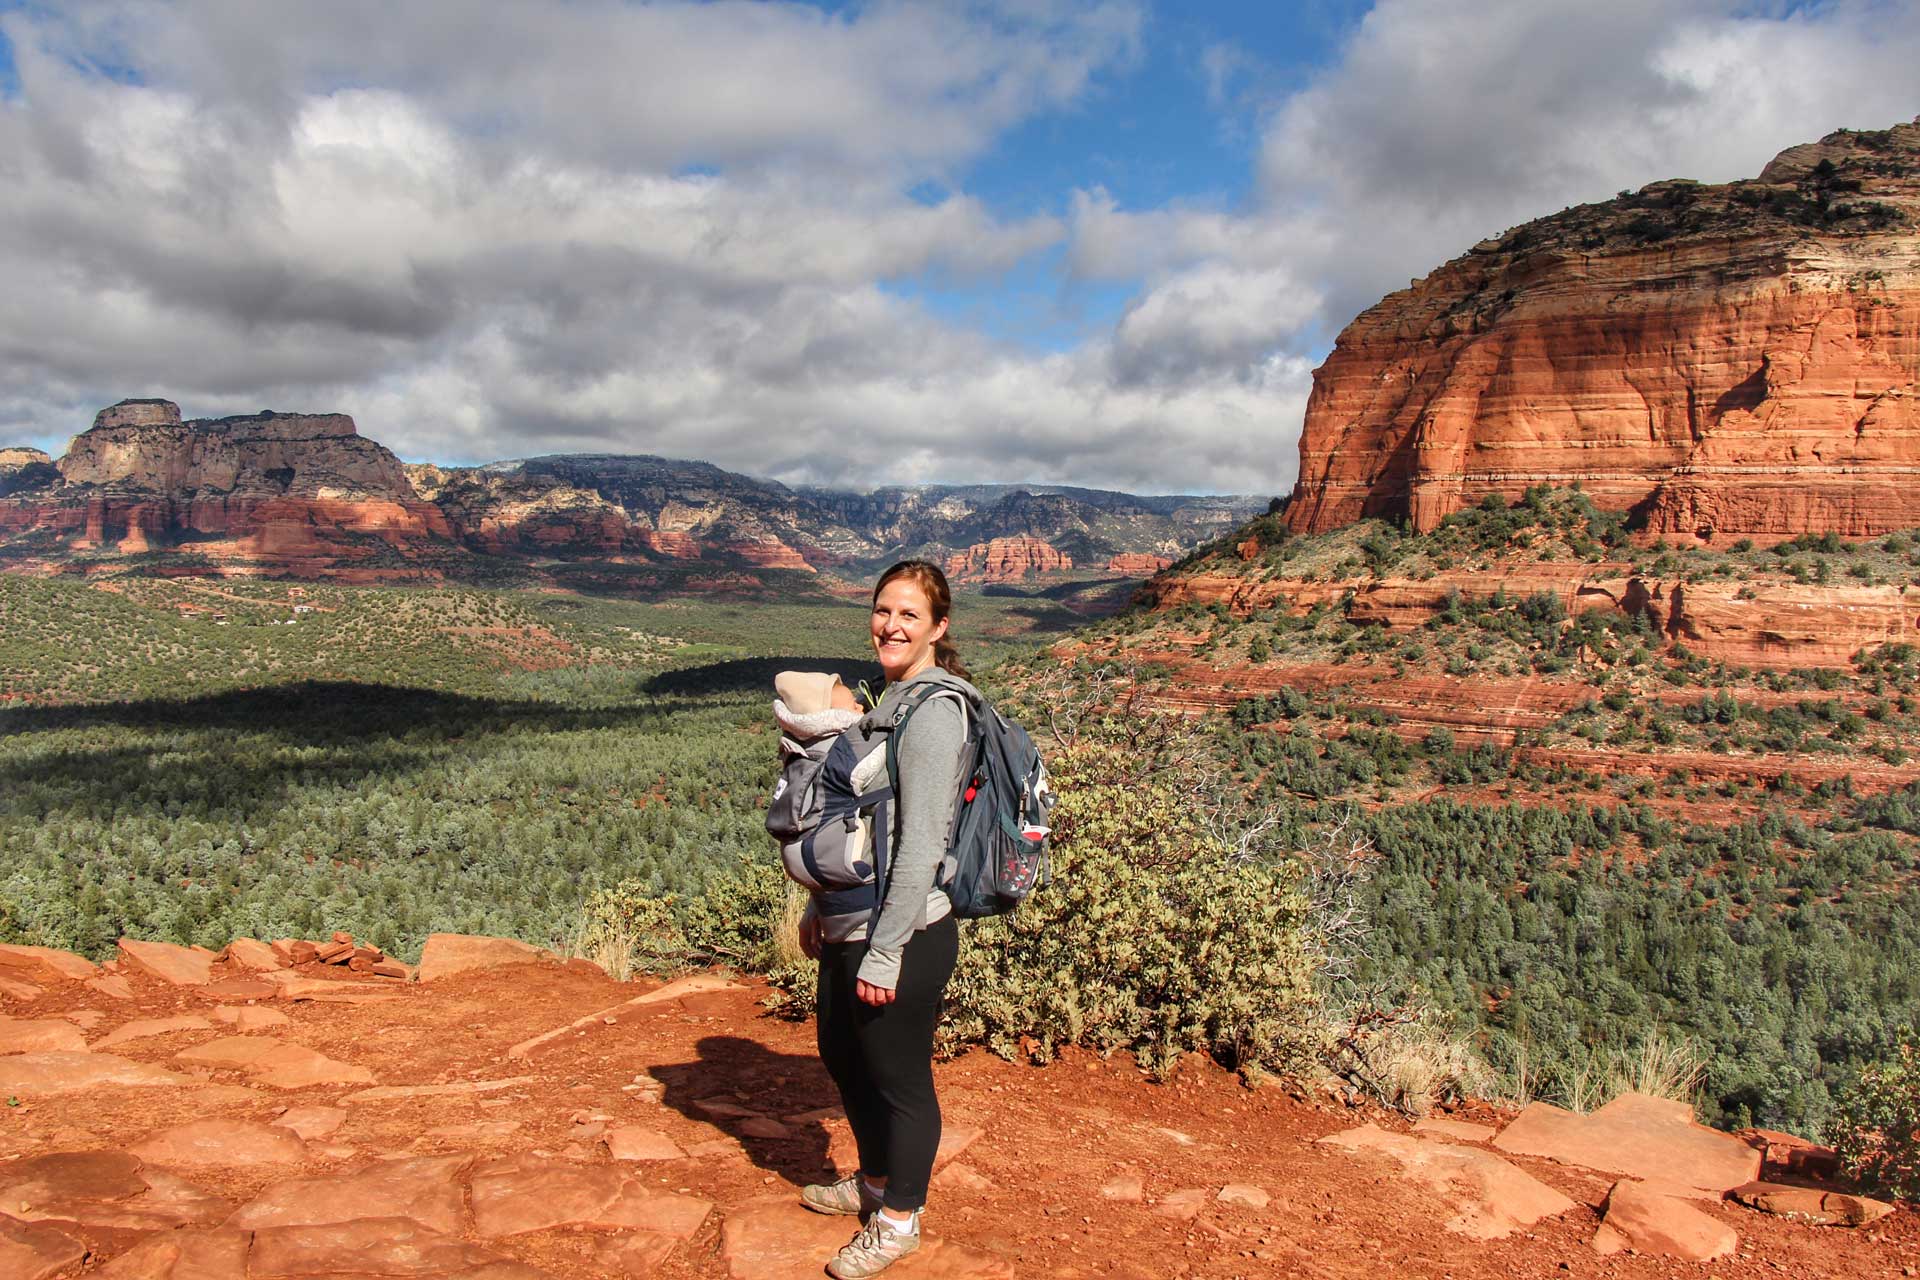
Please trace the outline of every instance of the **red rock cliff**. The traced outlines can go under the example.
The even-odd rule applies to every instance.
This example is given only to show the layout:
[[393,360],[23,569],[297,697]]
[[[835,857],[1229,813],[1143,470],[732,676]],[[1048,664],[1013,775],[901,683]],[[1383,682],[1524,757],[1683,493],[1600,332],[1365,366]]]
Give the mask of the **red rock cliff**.
[[957,581],[1005,582],[1020,580],[1029,575],[1070,570],[1073,566],[1072,558],[1046,542],[1036,538],[1018,536],[992,539],[988,542],[974,545],[948,559],[945,570],[948,577]]
[[451,537],[440,510],[418,498],[394,454],[360,435],[347,415],[266,414],[182,422],[177,406],[163,400],[132,400],[102,410],[92,428],[75,438],[47,483],[0,505],[0,530],[40,530],[77,551],[111,544],[130,554],[189,539],[203,553],[224,560],[259,561],[298,571],[324,569],[337,559],[362,559],[369,553],[352,535],[373,534],[392,546]]
[[1421,531],[1492,492],[1512,498],[1533,483],[1580,484],[1601,507],[1640,510],[1655,533],[1782,537],[1810,531],[1865,537],[1920,523],[1920,121],[1880,132],[1842,132],[1780,154],[1757,179],[1720,186],[1671,181],[1533,222],[1483,244],[1367,310],[1344,331],[1315,378],[1302,433],[1300,478],[1286,518],[1296,532],[1324,531],[1366,516],[1406,516]]

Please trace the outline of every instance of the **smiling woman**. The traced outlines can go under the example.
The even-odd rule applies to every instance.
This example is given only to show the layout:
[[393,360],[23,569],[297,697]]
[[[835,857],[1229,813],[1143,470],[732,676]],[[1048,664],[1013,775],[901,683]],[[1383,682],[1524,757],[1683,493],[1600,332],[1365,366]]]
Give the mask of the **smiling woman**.
[[[920,1246],[920,1219],[942,1126],[932,1071],[933,1037],[958,953],[958,934],[949,899],[934,881],[948,850],[967,734],[963,699],[974,693],[949,637],[951,596],[943,571],[927,561],[903,561],[886,570],[875,585],[870,618],[870,641],[888,683],[885,694],[862,723],[861,731],[881,735],[898,728],[881,750],[891,755],[897,776],[892,832],[875,835],[876,851],[891,843],[878,913],[827,916],[811,904],[801,924],[801,946],[820,960],[817,997],[819,1052],[839,1090],[859,1151],[860,1169],[840,1182],[804,1187],[801,1202],[818,1212],[861,1216],[865,1225],[828,1265],[840,1280],[873,1275]],[[909,733],[904,718],[910,696],[918,702]]]

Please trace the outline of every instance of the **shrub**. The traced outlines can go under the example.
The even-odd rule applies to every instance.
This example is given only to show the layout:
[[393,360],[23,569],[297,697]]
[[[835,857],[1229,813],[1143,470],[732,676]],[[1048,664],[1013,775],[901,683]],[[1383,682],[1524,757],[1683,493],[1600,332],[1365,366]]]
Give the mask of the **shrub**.
[[1104,1053],[1131,1048],[1146,1071],[1163,1076],[1184,1052],[1203,1051],[1242,1071],[1295,1070],[1312,1061],[1320,1047],[1314,980],[1318,970],[1301,870],[1297,864],[1234,854],[1204,828],[1194,806],[1163,783],[1123,779],[1123,752],[1092,745],[1062,755],[1057,772],[1061,799],[1053,815],[1056,849],[1053,882],[1012,915],[979,922],[967,930],[940,1040],[946,1049],[979,1042],[1002,1055],[1048,1060],[1064,1045],[1079,1045]]
[[1864,1184],[1907,1200],[1920,1200],[1920,1046],[1910,1039],[1887,1061],[1864,1068],[1854,1086],[1842,1095],[1833,1143],[1848,1174]]

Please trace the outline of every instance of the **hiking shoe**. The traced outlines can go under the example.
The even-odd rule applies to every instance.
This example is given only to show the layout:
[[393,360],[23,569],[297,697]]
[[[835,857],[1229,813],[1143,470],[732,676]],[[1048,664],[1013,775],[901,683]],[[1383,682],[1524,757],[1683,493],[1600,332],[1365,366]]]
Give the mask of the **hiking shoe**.
[[858,1171],[834,1183],[806,1185],[800,1192],[800,1201],[804,1207],[819,1213],[838,1215],[858,1216],[863,1222],[881,1207],[881,1200],[867,1190],[862,1175]]
[[919,1215],[915,1213],[911,1227],[904,1231],[892,1227],[883,1216],[876,1212],[853,1238],[827,1265],[827,1272],[838,1280],[859,1280],[876,1275],[920,1247],[921,1239]]

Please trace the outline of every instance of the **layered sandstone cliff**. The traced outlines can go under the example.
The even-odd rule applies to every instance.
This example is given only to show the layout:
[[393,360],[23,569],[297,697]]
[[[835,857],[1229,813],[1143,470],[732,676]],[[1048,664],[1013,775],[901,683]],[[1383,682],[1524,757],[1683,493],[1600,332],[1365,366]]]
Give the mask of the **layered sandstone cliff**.
[[1295,532],[1324,531],[1366,516],[1405,517],[1422,532],[1489,493],[1515,497],[1531,484],[1580,485],[1600,507],[1637,512],[1653,532],[1700,537],[1781,537],[1811,531],[1864,537],[1920,524],[1920,121],[1877,132],[1841,132],[1780,154],[1756,179],[1713,187],[1675,180],[1538,220],[1488,241],[1372,307],[1348,326],[1315,376],[1301,440],[1301,470],[1286,521]]
[[190,542],[199,553],[223,559],[268,561],[294,571],[317,570],[372,556],[366,535],[391,548],[450,536],[440,510],[418,499],[392,452],[360,435],[347,415],[264,414],[182,422],[177,406],[163,400],[130,400],[101,411],[90,429],[76,437],[44,483],[0,497],[0,532],[49,534],[65,550],[88,551],[110,547],[127,555]]
[[1521,563],[1471,571],[1451,571],[1420,579],[1401,577],[1342,579],[1255,578],[1229,573],[1169,574],[1153,579],[1140,590],[1140,603],[1161,611],[1189,604],[1220,605],[1240,618],[1276,608],[1299,616],[1316,607],[1334,608],[1351,623],[1405,630],[1424,626],[1447,610],[1451,600],[1490,601],[1501,595],[1514,601],[1542,594],[1554,596],[1568,616],[1595,609],[1648,617],[1657,633],[1707,660],[1778,670],[1851,667],[1857,654],[1888,644],[1920,642],[1920,593],[1899,586],[1759,584],[1714,581],[1691,583],[1635,574],[1618,564]]
[[944,571],[952,581],[998,583],[1019,581],[1031,575],[1070,571],[1074,567],[1072,558],[1043,540],[1025,536],[994,538],[986,543],[975,544],[948,558]]

